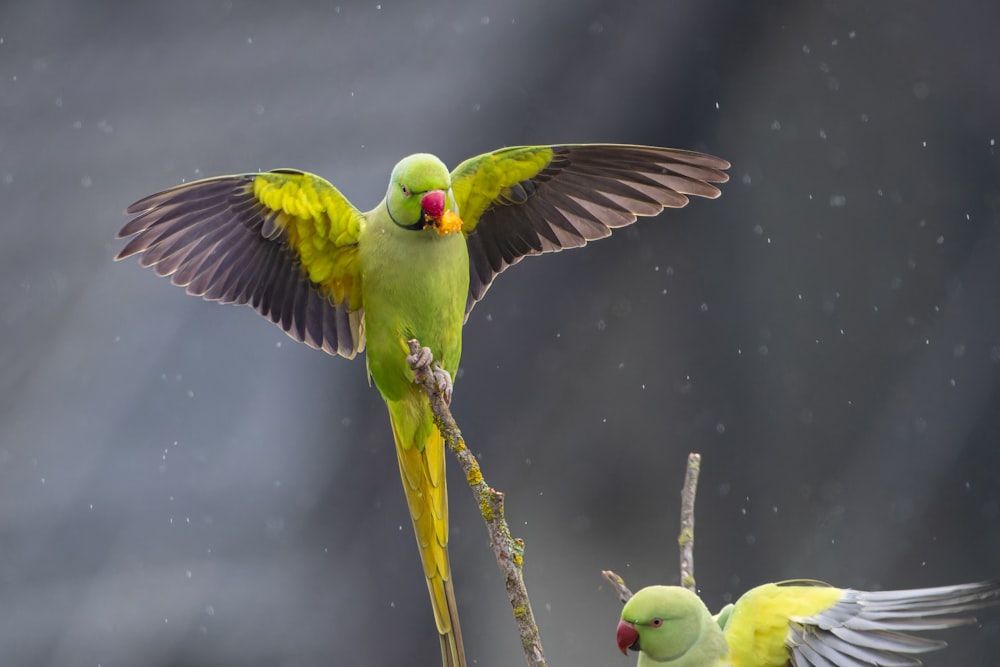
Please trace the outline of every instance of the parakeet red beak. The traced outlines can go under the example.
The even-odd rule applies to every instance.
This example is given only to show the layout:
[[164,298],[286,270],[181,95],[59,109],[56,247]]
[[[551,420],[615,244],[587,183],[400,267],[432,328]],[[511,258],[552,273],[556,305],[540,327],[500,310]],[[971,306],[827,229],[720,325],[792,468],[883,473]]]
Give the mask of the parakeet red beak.
[[424,194],[420,201],[426,223],[425,228],[433,226],[440,235],[445,235],[461,231],[463,223],[458,214],[450,210],[446,210],[447,195],[443,190],[433,190]]
[[623,654],[627,654],[628,649],[638,650],[639,634],[629,622],[623,620],[618,623],[616,637],[618,647]]
[[421,199],[421,208],[428,217],[435,221],[439,220],[442,216],[445,210],[446,196],[444,191],[440,190],[433,190],[424,194]]

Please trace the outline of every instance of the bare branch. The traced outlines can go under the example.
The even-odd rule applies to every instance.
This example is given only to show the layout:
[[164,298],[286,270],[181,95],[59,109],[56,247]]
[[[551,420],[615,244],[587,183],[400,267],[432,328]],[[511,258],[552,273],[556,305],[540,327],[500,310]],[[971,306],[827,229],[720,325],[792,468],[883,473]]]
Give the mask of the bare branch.
[[694,512],[697,487],[700,471],[701,455],[693,452],[688,457],[685,479],[681,494],[681,526],[678,541],[680,556],[680,575],[681,585],[692,592],[697,592],[694,571],[694,529],[695,525]]
[[428,395],[436,424],[446,444],[457,459],[473,492],[490,536],[490,541],[499,567],[504,576],[506,589],[516,622],[528,667],[546,667],[540,637],[530,604],[522,573],[524,548],[523,541],[512,537],[504,515],[504,495],[489,486],[484,479],[478,462],[466,445],[448,406],[450,388],[440,387],[433,370],[429,351],[416,340],[409,340],[411,367],[414,373],[414,380]]

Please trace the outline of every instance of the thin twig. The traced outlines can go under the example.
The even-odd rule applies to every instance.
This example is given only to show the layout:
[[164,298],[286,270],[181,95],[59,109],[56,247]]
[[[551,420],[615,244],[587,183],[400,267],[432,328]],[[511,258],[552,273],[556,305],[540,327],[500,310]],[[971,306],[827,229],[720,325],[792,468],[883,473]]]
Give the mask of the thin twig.
[[614,589],[618,596],[620,603],[625,604],[633,595],[632,591],[626,585],[622,577],[610,570],[603,570],[601,574],[609,583]]
[[[678,542],[680,549],[680,573],[682,586],[693,592],[697,592],[694,576],[694,560],[693,556],[694,542],[694,510],[701,459],[700,454],[691,452],[688,457],[685,478],[681,493],[681,529],[678,538]],[[603,570],[602,575],[611,585],[622,604],[626,603],[633,595],[621,576],[610,570]]]
[[681,494],[681,526],[678,540],[680,560],[680,575],[681,585],[692,592],[697,592],[694,571],[694,531],[695,525],[694,510],[701,459],[700,454],[691,452],[688,457],[685,479]]
[[504,515],[504,494],[492,488],[485,482],[478,462],[466,445],[431,369],[430,356],[421,354],[421,346],[418,340],[409,340],[409,345],[415,382],[421,386],[429,397],[436,424],[447,446],[456,457],[474,494],[490,536],[490,541],[499,567],[504,576],[506,588],[517,626],[528,667],[546,667],[539,633],[530,604],[522,573],[524,548],[523,541],[512,537]]

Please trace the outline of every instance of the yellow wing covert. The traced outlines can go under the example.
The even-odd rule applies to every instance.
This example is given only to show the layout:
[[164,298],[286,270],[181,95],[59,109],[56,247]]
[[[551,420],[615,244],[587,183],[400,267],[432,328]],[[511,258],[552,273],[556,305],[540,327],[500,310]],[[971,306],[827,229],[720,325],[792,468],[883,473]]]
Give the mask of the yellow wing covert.
[[789,635],[791,617],[810,616],[834,605],[840,598],[841,590],[816,581],[799,580],[774,584],[766,584],[752,589],[738,599],[725,626],[724,633],[729,648],[732,667],[784,667],[789,664],[790,655],[786,640]]
[[136,216],[119,231],[119,238],[133,236],[115,259],[140,254],[138,262],[186,289],[187,293],[223,303],[248,304],[295,339],[317,349],[351,358],[364,348],[357,242],[364,216],[334,187],[318,176],[295,170],[283,169],[268,172],[217,177],[180,185],[137,201],[126,209],[126,214]]

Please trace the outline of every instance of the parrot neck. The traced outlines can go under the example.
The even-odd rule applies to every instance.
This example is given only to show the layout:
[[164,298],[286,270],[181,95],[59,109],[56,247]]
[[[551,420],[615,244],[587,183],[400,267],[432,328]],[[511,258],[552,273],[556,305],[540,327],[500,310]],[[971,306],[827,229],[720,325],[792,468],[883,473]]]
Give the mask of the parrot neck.
[[443,236],[436,233],[424,234],[420,232],[432,230],[424,230],[425,222],[422,215],[413,225],[406,225],[397,220],[390,209],[387,199],[383,199],[377,207],[366,214],[368,232],[374,237],[380,238],[384,241],[386,237],[396,240],[402,240],[409,244],[417,239],[434,239]]
[[398,228],[409,231],[418,231],[423,229],[426,223],[425,222],[422,215],[412,224],[406,225],[397,220],[393,213],[386,200],[385,210],[390,219]]

